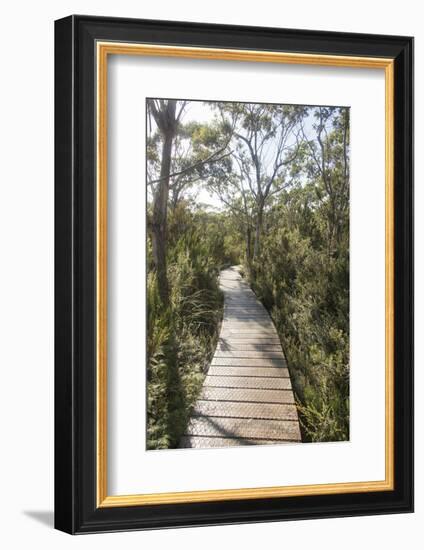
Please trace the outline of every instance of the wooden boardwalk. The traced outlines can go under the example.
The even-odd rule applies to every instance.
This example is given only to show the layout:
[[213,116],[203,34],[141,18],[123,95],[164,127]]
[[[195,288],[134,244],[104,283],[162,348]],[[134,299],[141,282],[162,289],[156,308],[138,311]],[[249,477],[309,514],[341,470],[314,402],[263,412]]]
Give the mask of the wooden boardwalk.
[[301,441],[298,417],[288,370],[276,330],[270,317],[251,289],[242,279],[236,266],[221,271],[220,286],[224,293],[224,317],[216,350],[199,398],[195,405],[186,433],[181,439],[180,447],[206,448],[258,444],[276,444]]

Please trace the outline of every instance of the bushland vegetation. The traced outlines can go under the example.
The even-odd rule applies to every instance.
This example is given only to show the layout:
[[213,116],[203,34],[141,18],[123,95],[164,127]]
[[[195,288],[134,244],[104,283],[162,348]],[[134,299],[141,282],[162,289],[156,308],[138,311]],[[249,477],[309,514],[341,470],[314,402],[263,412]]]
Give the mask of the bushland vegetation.
[[242,265],[242,272],[274,320],[288,364],[295,392],[304,441],[336,441],[349,439],[349,108],[338,107],[198,102],[153,99],[147,102],[148,288],[147,445],[149,449],[172,448],[177,446],[199,392],[217,341],[223,306],[218,280],[220,270],[231,265]]

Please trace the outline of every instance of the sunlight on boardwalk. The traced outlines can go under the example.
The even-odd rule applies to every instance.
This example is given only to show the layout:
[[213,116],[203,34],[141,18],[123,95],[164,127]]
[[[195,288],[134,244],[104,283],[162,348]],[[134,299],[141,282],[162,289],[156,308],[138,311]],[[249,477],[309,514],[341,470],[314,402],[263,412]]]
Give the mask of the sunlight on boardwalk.
[[270,317],[251,289],[242,279],[236,266],[221,271],[220,286],[225,296],[224,317],[217,347],[200,396],[196,403],[186,434],[181,440],[180,447],[206,448],[258,444],[274,444],[301,441],[299,425],[289,374],[276,330]]

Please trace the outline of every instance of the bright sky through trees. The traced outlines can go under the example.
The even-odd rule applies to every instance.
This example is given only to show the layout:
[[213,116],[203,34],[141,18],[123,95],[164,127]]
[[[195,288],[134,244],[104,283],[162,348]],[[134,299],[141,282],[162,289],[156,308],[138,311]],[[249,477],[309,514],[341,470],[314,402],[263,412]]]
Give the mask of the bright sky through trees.
[[[187,125],[191,123],[206,124],[211,124],[218,116],[217,111],[211,102],[198,100],[187,100],[181,119],[182,124]],[[212,191],[210,187],[203,185],[200,181],[198,184],[186,190],[186,196],[196,201],[197,204],[201,203],[205,208],[209,208],[217,211],[221,211],[226,207],[216,193]],[[303,126],[307,139],[313,139],[314,135],[314,131],[312,126],[315,121],[312,110],[303,120]],[[275,155],[275,141],[270,141],[265,145],[264,156],[270,159]],[[151,127],[151,135],[156,129],[154,121],[150,121]]]

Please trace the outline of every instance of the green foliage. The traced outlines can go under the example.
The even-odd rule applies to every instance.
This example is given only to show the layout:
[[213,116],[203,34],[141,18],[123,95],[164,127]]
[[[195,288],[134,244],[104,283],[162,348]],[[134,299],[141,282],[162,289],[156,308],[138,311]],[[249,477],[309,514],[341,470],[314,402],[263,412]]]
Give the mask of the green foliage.
[[279,230],[265,238],[260,259],[255,265],[252,286],[271,313],[282,341],[298,401],[304,433],[307,439],[313,441],[331,441],[349,439],[349,335],[347,269],[346,256],[339,258],[329,258],[325,250],[314,248],[310,238],[302,235],[298,228],[285,227],[285,219],[281,218]]
[[[309,172],[308,182],[293,188],[281,195],[267,214],[267,230],[264,235],[260,257],[255,261],[249,274],[252,286],[271,314],[282,341],[297,399],[304,439],[308,441],[328,441],[347,440],[349,436],[349,254],[348,211],[344,206],[348,199],[348,185],[343,190],[344,194],[329,209],[330,197],[321,179],[313,180]],[[337,127],[327,138],[331,144],[332,188],[342,187],[337,180],[340,164],[336,145],[340,139]],[[299,170],[309,167],[310,157],[300,158]],[[337,226],[335,220],[334,211],[337,215]]]

